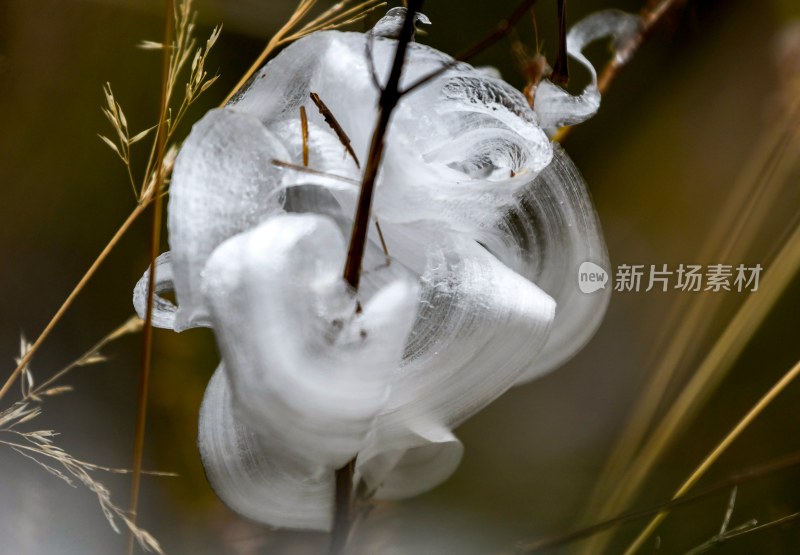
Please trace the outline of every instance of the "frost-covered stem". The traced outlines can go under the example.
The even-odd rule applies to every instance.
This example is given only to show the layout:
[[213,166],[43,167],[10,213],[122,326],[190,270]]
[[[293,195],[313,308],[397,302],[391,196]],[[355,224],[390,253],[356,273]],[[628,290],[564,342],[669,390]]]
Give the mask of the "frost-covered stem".
[[[399,86],[408,46],[413,37],[416,14],[422,9],[423,0],[409,0],[406,16],[400,34],[389,78],[381,93],[378,108],[378,117],[373,134],[364,172],[343,276],[346,282],[356,291],[359,286],[361,269],[370,221],[371,205],[377,177],[384,151],[385,139],[391,116],[401,97]],[[353,477],[355,466],[355,458],[336,471],[335,480],[335,511],[330,550],[331,555],[341,553],[346,545],[352,522],[353,504]]]

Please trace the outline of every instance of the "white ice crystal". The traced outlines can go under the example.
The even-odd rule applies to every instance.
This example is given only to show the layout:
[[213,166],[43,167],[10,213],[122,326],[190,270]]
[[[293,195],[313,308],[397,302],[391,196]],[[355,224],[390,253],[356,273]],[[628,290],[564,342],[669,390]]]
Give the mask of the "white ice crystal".
[[[328,530],[331,526],[335,470],[357,455],[356,476],[378,498],[401,498],[421,493],[446,479],[459,463],[463,448],[451,430],[514,385],[535,378],[565,361],[585,344],[599,323],[608,300],[606,291],[585,295],[577,289],[577,268],[584,261],[607,262],[601,231],[582,179],[565,153],[548,139],[544,128],[590,116],[600,102],[592,83],[580,98],[546,86],[533,111],[521,93],[495,76],[461,63],[401,100],[393,115],[375,195],[373,219],[380,224],[390,256],[385,257],[374,227],[370,231],[358,297],[341,278],[361,172],[308,98],[311,91],[319,94],[348,134],[358,158],[365,161],[379,99],[366,57],[366,34],[330,31],[313,34],[287,48],[256,75],[249,87],[224,108],[210,111],[193,129],[176,161],[169,202],[169,252],[158,258],[154,324],[179,331],[196,326],[213,327],[223,359],[207,389],[200,416],[199,447],[209,479],[221,498],[240,514],[274,526]],[[402,82],[407,85],[452,60],[447,55],[417,43],[410,45]],[[299,106],[309,113],[309,167],[350,181],[274,166],[272,160],[303,164]],[[378,79],[386,77],[397,43],[391,38],[373,37],[372,55]],[[574,50],[603,34],[620,32],[619,19],[599,33],[596,24],[571,32]],[[134,305],[145,312],[147,275],[134,291]],[[176,292],[177,306],[157,295],[172,288]]]

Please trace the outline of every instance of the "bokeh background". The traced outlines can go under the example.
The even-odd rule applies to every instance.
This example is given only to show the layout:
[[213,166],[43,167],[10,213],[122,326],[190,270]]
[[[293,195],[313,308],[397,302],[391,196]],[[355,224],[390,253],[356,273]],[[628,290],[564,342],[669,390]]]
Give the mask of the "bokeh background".
[[[604,227],[612,264],[761,263],[767,270],[800,213],[800,153],[796,136],[786,149],[771,205],[751,224],[756,233],[734,260],[701,259],[701,246],[714,232],[722,207],[777,126],[788,125],[788,104],[799,96],[800,45],[792,52],[786,37],[799,36],[797,1],[691,0],[638,53],[613,84],[597,117],[575,129],[564,145],[587,179]],[[12,371],[21,333],[34,339],[135,204],[123,167],[95,134],[110,132],[100,110],[103,83],[110,82],[133,127],[144,128],[157,120],[160,54],[134,48],[143,39],[160,40],[162,3],[155,0],[0,0],[0,375]],[[489,554],[510,552],[519,540],[541,539],[582,525],[604,463],[655,365],[654,348],[672,309],[703,301],[703,293],[615,293],[602,327],[587,348],[557,372],[508,393],[457,431],[467,450],[462,464],[450,481],[419,499],[379,506],[359,531],[354,552],[397,554]],[[204,387],[219,360],[212,335],[203,329],[179,334],[156,331],[144,467],[178,472],[177,478],[144,477],[139,520],[171,554],[317,553],[326,543],[322,535],[273,532],[237,517],[218,501],[206,483],[195,446],[197,414]],[[660,462],[629,509],[664,500],[759,397],[800,357],[800,282],[796,277],[747,344],[719,388]],[[123,553],[126,540],[110,530],[91,492],[72,488],[0,444],[0,552],[28,555]],[[76,370],[64,381],[76,391],[48,400],[35,428],[56,428],[60,444],[78,458],[109,466],[131,467],[141,337],[132,335],[105,349],[109,362]],[[132,228],[33,361],[34,374],[43,378],[59,370],[132,314],[131,289],[147,265],[148,217]],[[207,64],[222,77],[186,116],[189,124],[220,102],[294,8],[291,0],[196,0],[200,38],[221,22],[224,31]],[[724,455],[704,484],[800,449],[800,382],[789,388]],[[434,24],[420,40],[453,54],[470,45],[514,6],[514,1],[436,0],[425,7]],[[763,522],[800,510],[800,468],[741,487],[733,524],[756,518]],[[725,491],[672,514],[659,531],[662,553],[684,553],[717,533],[728,499]],[[673,397],[747,295],[717,293],[707,327],[697,334],[666,394]],[[800,525],[796,524],[727,542],[718,553],[800,553]],[[495,65],[517,87],[525,84],[506,40],[480,55],[475,63]],[[555,53],[555,1],[537,6],[540,37],[551,62]],[[570,21],[603,7],[639,11],[638,0],[588,0],[569,4]],[[128,478],[101,475],[119,506],[128,506]],[[621,526],[607,553],[619,553],[643,524]],[[607,60],[607,46],[598,44],[588,51],[597,64]],[[520,26],[520,39],[532,45],[530,25]],[[576,73],[572,86],[578,90],[587,76]]]

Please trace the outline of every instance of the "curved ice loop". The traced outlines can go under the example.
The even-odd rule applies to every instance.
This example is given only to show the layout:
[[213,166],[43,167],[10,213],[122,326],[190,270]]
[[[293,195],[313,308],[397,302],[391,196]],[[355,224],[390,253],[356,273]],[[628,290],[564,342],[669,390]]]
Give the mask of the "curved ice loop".
[[[178,307],[167,299],[160,296],[164,293],[174,291],[174,281],[171,260],[171,252],[168,251],[160,255],[156,260],[156,277],[153,300],[152,325],[160,328],[175,329],[175,321]],[[146,316],[148,286],[150,274],[150,268],[148,268],[136,284],[133,295],[133,304],[138,316],[144,320]],[[192,325],[199,326],[210,326],[207,319],[199,319]]]
[[226,239],[251,228],[268,217],[281,211],[282,200],[277,189],[281,177],[271,159],[287,159],[288,155],[281,141],[255,118],[229,109],[209,111],[193,128],[177,158],[170,188],[168,223],[176,297],[178,301],[175,329],[180,331],[205,320],[209,317],[200,292],[201,272],[213,250]]
[[[555,303],[544,291],[503,264],[481,246],[470,240],[456,238],[429,254],[427,269],[421,277],[419,312],[406,346],[402,363],[392,380],[390,396],[376,423],[374,435],[359,456],[365,480],[371,488],[380,490],[381,484],[393,484],[387,492],[395,498],[420,493],[409,480],[392,481],[392,451],[397,461],[404,461],[398,455],[402,449],[418,449],[429,443],[445,443],[440,453],[447,462],[456,460],[453,439],[441,439],[442,432],[457,426],[510,388],[525,371],[544,345],[554,316]],[[446,473],[437,465],[417,465],[427,471],[417,479],[431,487],[448,476],[455,467],[448,464]]]
[[386,177],[376,199],[376,209],[384,218],[397,222],[413,222],[423,219],[445,222],[455,231],[474,232],[490,223],[491,213],[512,201],[515,190],[549,163],[552,153],[549,139],[538,125],[536,116],[521,93],[506,83],[470,66],[460,66],[445,73],[403,100],[394,116],[392,140],[387,146],[384,164]]
[[198,435],[198,446],[208,480],[219,497],[233,510],[256,521],[279,527],[325,530],[330,529],[333,510],[334,482],[334,470],[287,457],[279,444],[273,444],[252,431],[239,418],[224,366],[220,365],[208,384],[200,411]]
[[530,366],[519,378],[519,382],[528,381],[563,363],[584,346],[600,324],[610,297],[610,287],[587,295],[578,288],[579,267],[584,262],[589,261],[608,269],[608,258],[599,222],[590,197],[580,173],[561,148],[555,144],[553,162],[541,173],[516,195],[516,203],[495,222],[494,229],[481,236],[480,241],[505,264],[536,284],[553,297],[558,307],[550,336],[541,353],[531,360]]
[[574,96],[548,80],[543,80],[537,87],[535,95],[534,109],[543,128],[550,129],[582,122],[594,115],[598,110],[600,103],[600,93],[597,87],[597,74],[593,65],[583,54],[584,47],[600,38],[613,37],[615,56],[620,51],[618,47],[631,39],[641,28],[641,18],[635,15],[615,10],[605,10],[591,14],[573,26],[567,36],[567,52],[590,72],[591,80],[580,95]]
[[360,451],[373,420],[387,400],[391,375],[399,360],[416,312],[416,284],[403,279],[396,280],[367,299],[362,296],[363,311],[356,313],[356,300],[340,276],[346,253],[345,243],[334,221],[320,215],[276,215],[254,229],[228,240],[213,253],[204,272],[204,292],[211,308],[216,335],[242,421],[288,456],[338,469]]

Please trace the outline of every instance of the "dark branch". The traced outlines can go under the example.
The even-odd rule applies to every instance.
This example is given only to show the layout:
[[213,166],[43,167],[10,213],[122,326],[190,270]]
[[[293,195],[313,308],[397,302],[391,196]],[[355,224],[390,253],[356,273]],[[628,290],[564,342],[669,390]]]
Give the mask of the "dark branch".
[[410,0],[406,15],[398,42],[397,49],[388,81],[380,96],[378,120],[373,134],[362,183],[344,274],[344,278],[356,291],[359,285],[361,265],[366,244],[366,237],[369,224],[372,199],[376,181],[385,146],[385,139],[391,115],[402,95],[399,89],[400,79],[408,45],[414,35],[415,16],[420,10],[423,0]]
[[499,22],[494,29],[481,40],[438,69],[420,78],[401,92],[401,96],[408,94],[438,77],[461,62],[467,61],[491,46],[510,33],[511,31],[524,16],[527,12],[536,2],[536,0],[523,0],[507,18]]
[[[373,134],[359,196],[350,243],[344,270],[344,279],[354,290],[358,290],[362,264],[370,221],[371,206],[378,173],[383,156],[386,136],[391,116],[400,99],[399,85],[408,46],[414,35],[416,15],[421,9],[424,0],[409,0],[407,13],[398,39],[396,51],[388,81],[380,96],[377,120]],[[331,555],[341,553],[347,542],[353,518],[353,477],[355,466],[355,458],[342,468],[337,470],[335,476],[335,511],[330,550]]]
[[559,46],[553,70],[550,76],[550,80],[559,85],[566,87],[569,81],[568,59],[567,52],[567,43],[566,38],[567,34],[566,25],[566,0],[558,0],[558,34]]

